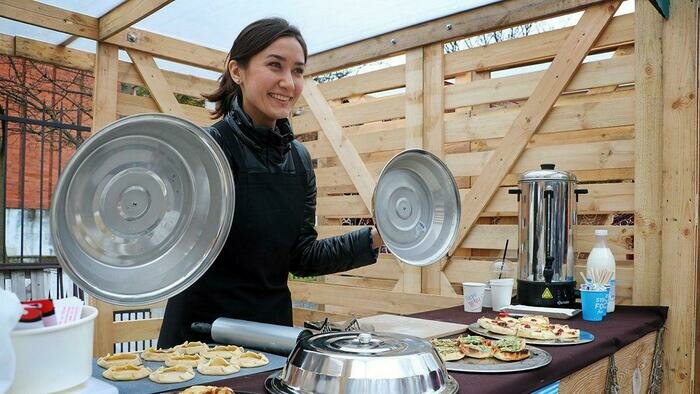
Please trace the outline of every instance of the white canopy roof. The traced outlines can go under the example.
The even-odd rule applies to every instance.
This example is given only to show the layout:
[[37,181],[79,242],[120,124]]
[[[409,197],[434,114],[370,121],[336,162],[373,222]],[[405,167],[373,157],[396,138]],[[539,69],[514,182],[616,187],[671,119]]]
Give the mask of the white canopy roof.
[[[492,3],[499,0],[355,0],[349,1],[327,0],[259,0],[255,1],[211,0],[207,1],[191,0],[176,0],[133,26],[137,28],[172,37],[219,50],[228,51],[235,37],[249,23],[261,18],[273,16],[283,17],[299,28],[306,39],[310,54],[317,53],[398,29]],[[70,35],[0,18],[0,33],[4,34],[22,36],[54,44],[63,43]],[[42,0],[43,3],[99,18],[124,1],[122,0]],[[163,68],[216,79],[218,73],[173,64],[169,62],[158,61]],[[95,52],[95,42],[81,37],[72,43],[68,47]],[[122,54],[121,59],[128,60],[127,54]]]

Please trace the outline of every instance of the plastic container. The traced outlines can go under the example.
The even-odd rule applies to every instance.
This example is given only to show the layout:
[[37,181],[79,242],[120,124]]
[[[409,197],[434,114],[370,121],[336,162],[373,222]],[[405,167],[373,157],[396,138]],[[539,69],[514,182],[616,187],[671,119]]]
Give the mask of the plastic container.
[[16,371],[13,383],[7,394],[22,393],[49,393],[68,389],[82,384],[91,377],[92,369],[94,321],[98,313],[96,308],[89,306],[83,306],[80,320],[61,325],[37,328],[11,332],[10,336],[16,357]]
[[608,291],[604,290],[589,290],[581,289],[582,319],[588,321],[602,321],[605,315],[606,315],[608,299]]
[[490,308],[492,307],[492,303],[491,290],[490,285],[487,285],[484,290],[484,296],[482,302],[482,307],[486,308]]
[[491,279],[514,278],[515,272],[515,266],[511,261],[507,260],[495,260],[491,266],[489,275]]
[[607,245],[606,242],[608,231],[603,229],[599,229],[594,232],[597,239],[595,244],[589,254],[587,261],[587,278],[591,280],[591,271],[603,269],[614,272],[609,283],[610,287],[607,312],[613,312],[615,308],[616,297],[615,293],[616,275],[616,266],[614,257]]
[[493,279],[489,281],[491,292],[491,306],[494,311],[499,311],[499,310],[508,306],[511,304],[512,292],[514,281],[514,279],[510,278],[503,279]]

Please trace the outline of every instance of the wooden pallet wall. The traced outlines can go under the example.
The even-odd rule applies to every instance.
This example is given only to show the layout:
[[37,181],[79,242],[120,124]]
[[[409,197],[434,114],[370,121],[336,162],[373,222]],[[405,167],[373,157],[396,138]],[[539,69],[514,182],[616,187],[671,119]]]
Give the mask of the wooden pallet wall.
[[[458,305],[461,281],[487,281],[489,265],[501,252],[507,238],[511,241],[508,256],[515,261],[517,242],[517,203],[506,191],[517,183],[518,174],[547,162],[574,173],[591,193],[582,197],[578,205],[583,224],[576,227],[576,250],[581,253],[576,268],[579,272],[585,265],[585,255],[594,244],[594,228],[608,228],[610,245],[618,261],[618,296],[621,303],[630,303],[632,295],[634,243],[634,226],[612,224],[612,215],[634,213],[634,107],[635,103],[634,14],[614,17],[589,53],[611,53],[608,59],[585,62],[576,72],[487,205],[474,226],[441,272],[452,289],[436,289],[439,273],[415,269],[398,262],[389,253],[382,253],[377,264],[336,275],[329,275],[315,283],[296,283],[293,293],[298,300],[318,304],[328,313],[358,314],[412,310],[408,298],[399,307],[392,304],[373,305],[357,299],[356,293],[365,290],[410,294],[403,287],[407,281],[421,284],[421,293],[436,293]],[[416,141],[442,157],[456,178],[464,202],[470,191],[470,187],[482,174],[486,165],[547,71],[536,71],[496,78],[490,73],[533,64],[551,62],[575,27],[570,27],[443,55],[441,42],[436,53],[434,44],[406,53],[407,66],[402,64],[321,84],[319,88],[331,107],[335,119],[375,180],[389,158],[415,143],[416,118],[422,132]],[[300,100],[293,122],[296,133],[307,139],[306,146],[317,163],[319,237],[341,234],[362,227],[341,225],[342,221],[371,219],[370,210],[356,190],[354,181],[337,155],[317,119],[304,101]],[[335,285],[335,298],[316,295],[330,285]],[[417,93],[412,87],[417,68],[423,84]],[[420,117],[411,112],[418,95],[422,101]],[[439,88],[428,89],[427,81],[436,75]],[[399,93],[381,96],[373,93],[402,88]],[[439,110],[430,109],[426,102],[442,104]],[[443,141],[437,148],[434,143],[435,139]],[[415,304],[413,309],[420,310],[423,305]]]

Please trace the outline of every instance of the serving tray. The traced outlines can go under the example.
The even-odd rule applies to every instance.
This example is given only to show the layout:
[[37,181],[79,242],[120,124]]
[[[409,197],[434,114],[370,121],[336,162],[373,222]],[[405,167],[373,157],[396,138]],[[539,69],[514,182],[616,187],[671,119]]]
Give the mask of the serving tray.
[[[563,339],[543,340],[519,337],[525,341],[525,343],[534,345],[557,346],[565,346],[585,344],[593,341],[596,337],[591,333],[584,330],[580,330],[580,338],[576,339]],[[504,335],[491,332],[482,327],[477,323],[473,323],[468,326],[469,331],[482,336],[494,339],[501,339],[509,337],[508,335]]]
[[552,358],[549,353],[541,349],[530,346],[526,346],[530,351],[531,356],[523,360],[511,362],[502,361],[495,358],[480,359],[467,357],[456,361],[445,362],[447,371],[481,373],[501,373],[525,371],[540,368],[550,363]]

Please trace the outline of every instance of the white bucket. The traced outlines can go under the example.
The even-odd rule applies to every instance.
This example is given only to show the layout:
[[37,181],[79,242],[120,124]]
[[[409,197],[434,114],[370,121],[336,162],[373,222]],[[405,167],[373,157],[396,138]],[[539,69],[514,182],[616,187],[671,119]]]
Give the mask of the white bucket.
[[16,371],[13,383],[7,394],[18,393],[49,393],[64,390],[81,384],[91,378],[92,370],[94,321],[98,313],[96,308],[89,306],[83,306],[80,320],[57,326],[13,331],[10,336],[16,357]]

